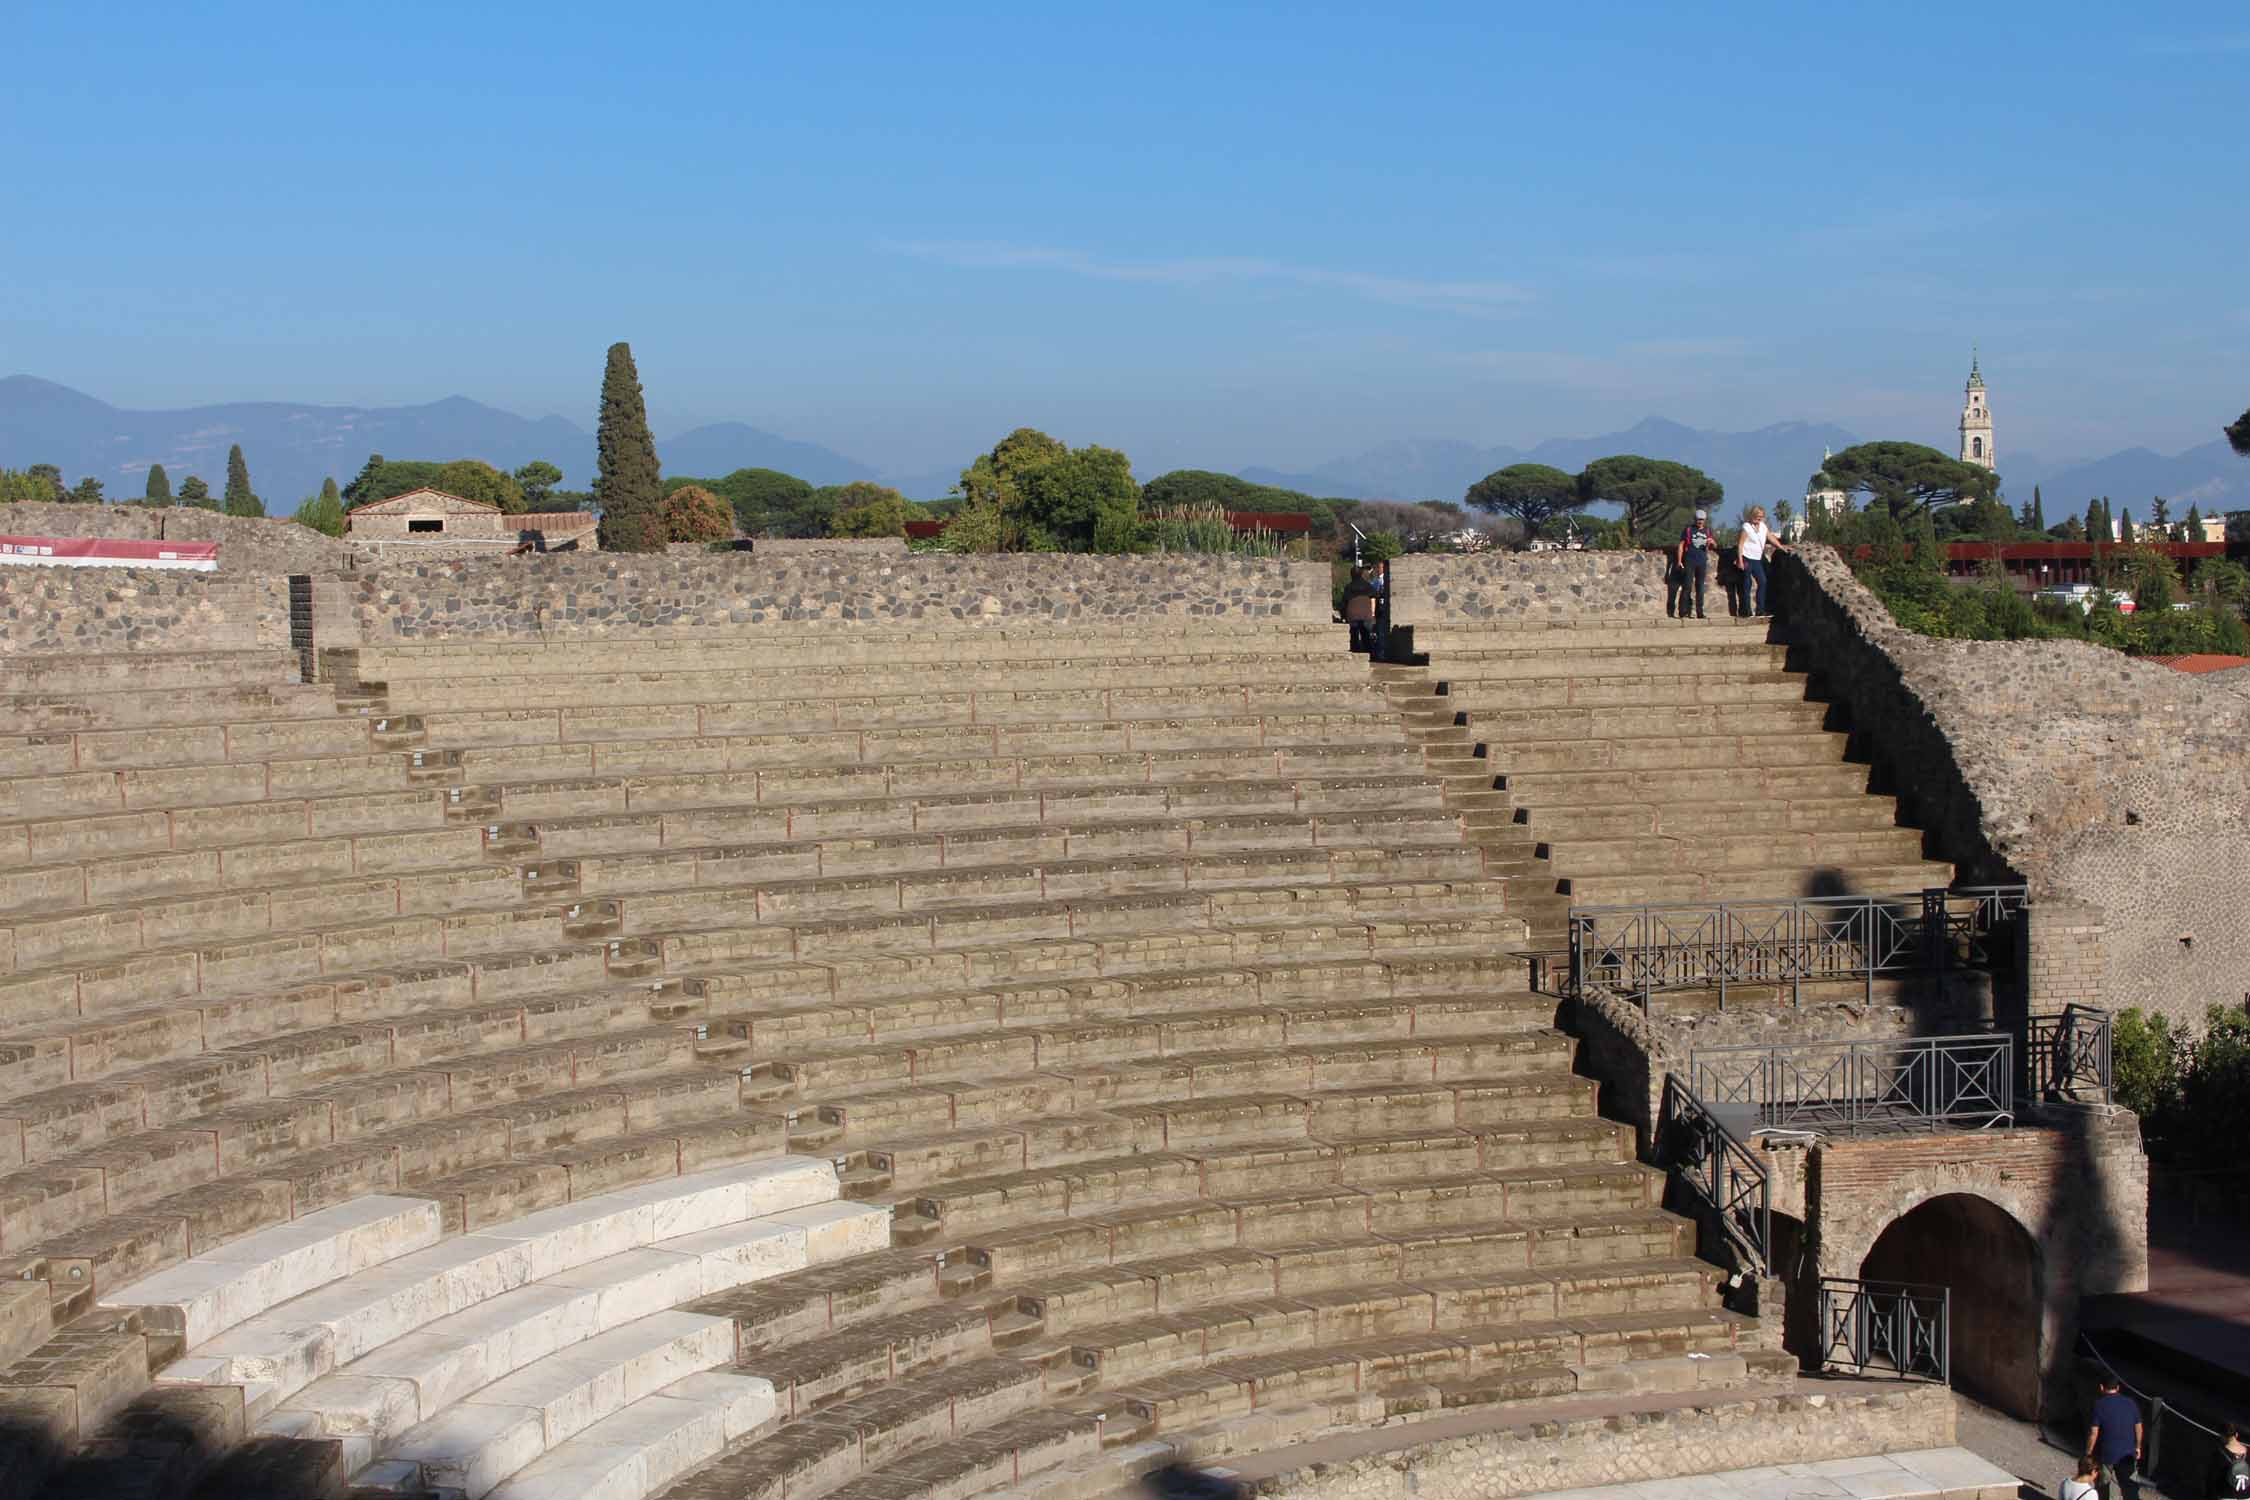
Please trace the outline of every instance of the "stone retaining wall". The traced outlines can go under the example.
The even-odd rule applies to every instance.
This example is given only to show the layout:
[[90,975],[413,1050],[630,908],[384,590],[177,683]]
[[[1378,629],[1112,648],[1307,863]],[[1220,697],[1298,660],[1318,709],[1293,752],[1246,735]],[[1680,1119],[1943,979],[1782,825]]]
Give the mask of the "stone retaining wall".
[[[1807,1391],[1779,1397],[1728,1399],[1666,1412],[1544,1422],[1461,1435],[1359,1456],[1319,1461],[1252,1481],[1252,1493],[1276,1500],[1480,1500],[1677,1477],[1760,1465],[1796,1463],[1950,1446],[1957,1440],[1953,1393],[1936,1386],[1906,1386],[1877,1391],[1858,1386],[1834,1393]],[[1409,1442],[1411,1426],[1398,1434]]]
[[551,554],[494,561],[389,566],[360,576],[354,585],[362,644],[416,640],[555,640],[656,633],[708,634],[734,627],[797,622],[844,622],[919,629],[1040,624],[1129,625],[1136,621],[1204,619],[1232,625],[1327,622],[1332,615],[1326,564],[1261,559],[912,554],[869,557],[822,552],[779,559],[739,553],[686,557]]
[[1609,623],[1604,617],[1624,613],[1660,616],[1665,598],[1663,557],[1643,550],[1532,553],[1418,554],[1395,558],[1389,565],[1393,623],[1432,627],[1454,625]]
[[1775,566],[1777,597],[1785,631],[1823,695],[1843,702],[1912,820],[1931,830],[1965,880],[2026,879],[2035,901],[2099,907],[2104,920],[2099,991],[2111,1007],[2139,1006],[2198,1022],[2207,1004],[2250,992],[2250,925],[2240,921],[2241,892],[2250,886],[2250,697],[2237,688],[2077,642],[1965,642],[1927,638],[1901,628],[1831,549],[1807,546]]
[[124,568],[10,567],[0,574],[0,655],[37,652],[99,653],[287,648],[290,644],[288,578],[280,573],[209,574]]
[[0,533],[78,538],[202,541],[219,543],[219,572],[310,573],[338,570],[349,566],[350,546],[284,519],[234,517],[194,507],[146,507],[134,504],[21,503],[0,508]]

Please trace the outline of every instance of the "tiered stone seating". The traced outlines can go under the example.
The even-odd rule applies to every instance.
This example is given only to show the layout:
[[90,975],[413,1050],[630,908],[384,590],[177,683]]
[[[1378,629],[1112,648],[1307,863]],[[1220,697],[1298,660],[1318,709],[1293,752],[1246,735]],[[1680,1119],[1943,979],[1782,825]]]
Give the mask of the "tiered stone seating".
[[[1452,738],[1409,727],[1331,627],[745,632],[727,639],[372,648],[347,662],[343,695],[214,677],[165,695],[103,670],[51,672],[0,813],[7,974],[0,981],[0,1265],[52,1308],[1,1382],[68,1412],[46,1420],[77,1443],[149,1400],[188,1401],[221,1431],[292,1438],[302,1469],[406,1488],[641,1496],[731,1443],[694,1485],[948,1489],[1005,1465],[1011,1478],[1138,1435],[1260,1415],[1315,1425],[1421,1399],[1503,1399],[1616,1381],[1712,1381],[1777,1368],[1755,1328],[1715,1309],[1710,1275],[1582,1079],[1514,962],[1533,834],[1498,826],[1465,840]],[[619,1244],[571,1234],[615,1194],[680,1198],[706,1175],[807,1159],[887,1223],[888,1248],[860,1254],[863,1208],[799,1225],[802,1268],[769,1257],[773,1212]],[[315,1287],[279,1269],[329,1214],[413,1200],[414,1246]],[[529,1235],[569,1241],[576,1259],[492,1258]],[[108,1352],[100,1382],[57,1361],[92,1340]],[[251,1312],[210,1327],[196,1298]]]
[[1787,649],[1747,621],[1676,622],[1602,617],[1577,626],[1417,625],[1413,639],[1427,666],[1376,668],[1394,702],[1431,748],[1433,766],[1457,773],[1447,798],[1477,833],[1506,829],[1533,842],[1517,859],[1492,867],[1517,877],[1511,887],[1540,947],[1560,944],[1569,906],[1800,896],[1822,875],[1825,886],[1888,894],[1948,885],[1951,866],[1922,858],[1922,833],[1899,825],[1894,799],[1870,791],[1867,766],[1845,760],[1849,736],[1830,725],[1827,705],[1807,699],[1805,674],[1787,669]]

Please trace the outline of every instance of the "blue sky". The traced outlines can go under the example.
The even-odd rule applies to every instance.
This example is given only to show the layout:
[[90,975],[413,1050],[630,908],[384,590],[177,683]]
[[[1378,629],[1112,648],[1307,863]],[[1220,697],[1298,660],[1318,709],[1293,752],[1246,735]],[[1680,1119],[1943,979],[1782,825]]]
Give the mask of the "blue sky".
[[1395,437],[1526,443],[1664,416],[1706,427],[1830,419],[1869,436],[1947,437],[1972,341],[1980,343],[2005,444],[2050,458],[2207,442],[2250,398],[2250,196],[2241,189],[2250,104],[2250,12],[2231,4],[1247,5],[1142,2],[1129,5],[643,5],[628,7],[472,6],[16,5],[0,117],[11,226],[0,242],[0,373],[36,373],[128,406],[258,398],[394,404],[458,394],[591,425],[604,345],[631,339],[660,431],[736,418],[900,470],[954,466],[1016,424],[1124,447],[1140,466],[1303,467]]

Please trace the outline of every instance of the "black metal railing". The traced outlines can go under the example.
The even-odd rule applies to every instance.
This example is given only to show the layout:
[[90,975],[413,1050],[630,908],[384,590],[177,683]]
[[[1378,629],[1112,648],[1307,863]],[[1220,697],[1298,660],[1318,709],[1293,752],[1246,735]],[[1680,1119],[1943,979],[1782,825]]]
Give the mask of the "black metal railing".
[[1811,1131],[1833,1134],[1926,1130],[1941,1127],[1977,1129],[2011,1124],[2014,1112],[2014,1039],[1990,1033],[1874,1041],[1858,1040],[1701,1048],[1690,1052],[1687,1082],[1705,1106],[1745,1139],[1763,1131]]
[[2058,1014],[2031,1015],[2025,1027],[2023,1088],[2026,1098],[2050,1102],[2074,1101],[2110,1103],[2113,1097],[2112,1018],[2108,1010],[2071,1004]]
[[1794,1003],[1806,982],[1859,981],[1870,1003],[1878,975],[1994,966],[1992,936],[2028,905],[2025,886],[2016,885],[1934,890],[1902,895],[1824,897],[1572,908],[1569,915],[1569,993],[1577,995],[1596,985],[1633,997],[1646,1009],[1655,993],[1675,989],[1715,989],[1723,1008],[1729,987],[1787,988]]
[[1950,1290],[1941,1286],[1869,1282],[1840,1278],[1822,1278],[1818,1293],[1824,1365],[1843,1368],[1860,1375],[1889,1374],[1905,1379],[1950,1383]]
[[1771,1240],[1770,1177],[1758,1156],[1675,1075],[1667,1075],[1657,1139],[1660,1163],[1672,1171],[1713,1211],[1722,1234],[1756,1273],[1763,1275],[1770,1263]]

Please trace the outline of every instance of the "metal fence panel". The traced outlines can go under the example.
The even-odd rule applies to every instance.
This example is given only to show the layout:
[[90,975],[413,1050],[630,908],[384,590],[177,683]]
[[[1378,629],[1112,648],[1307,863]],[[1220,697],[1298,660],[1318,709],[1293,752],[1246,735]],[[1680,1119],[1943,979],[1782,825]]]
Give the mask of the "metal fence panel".
[[1950,1384],[1950,1292],[1946,1287],[1860,1281],[1846,1278],[1822,1278],[1818,1291],[1824,1363],[1861,1374],[1891,1374],[1900,1378]]

